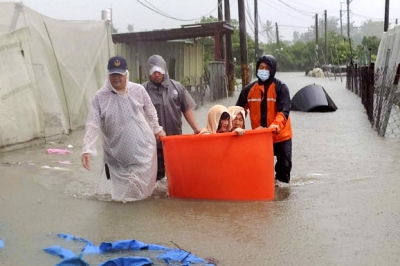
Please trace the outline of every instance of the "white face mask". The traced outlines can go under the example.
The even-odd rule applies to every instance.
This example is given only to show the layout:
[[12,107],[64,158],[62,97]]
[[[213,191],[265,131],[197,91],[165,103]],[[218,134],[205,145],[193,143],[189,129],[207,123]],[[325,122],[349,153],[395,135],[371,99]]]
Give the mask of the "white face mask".
[[268,70],[257,70],[257,76],[263,81],[267,80],[268,79],[270,75],[270,71]]

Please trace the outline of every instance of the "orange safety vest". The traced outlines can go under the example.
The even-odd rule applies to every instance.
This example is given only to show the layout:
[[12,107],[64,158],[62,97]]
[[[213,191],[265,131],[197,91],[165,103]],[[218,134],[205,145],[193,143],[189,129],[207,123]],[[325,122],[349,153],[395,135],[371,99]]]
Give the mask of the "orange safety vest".
[[[289,116],[287,120],[283,113],[277,111],[277,103],[276,105],[277,97],[274,81],[268,88],[266,97],[267,103],[267,127],[271,125],[271,124],[275,124],[279,126],[278,134],[273,134],[273,143],[281,142],[292,138],[292,130]],[[261,124],[261,103],[263,100],[263,95],[265,90],[264,85],[260,85],[257,81],[252,87],[249,92],[247,96],[247,103],[245,109],[250,111],[250,117],[252,129],[258,128]]]

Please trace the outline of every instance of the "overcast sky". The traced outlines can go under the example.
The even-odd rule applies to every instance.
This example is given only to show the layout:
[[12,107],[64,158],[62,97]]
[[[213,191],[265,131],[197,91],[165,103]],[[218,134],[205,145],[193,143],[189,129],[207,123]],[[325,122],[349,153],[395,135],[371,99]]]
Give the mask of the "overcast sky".
[[[112,8],[114,26],[120,32],[127,32],[127,24],[134,24],[134,31],[141,31],[166,28],[174,28],[187,24],[198,22],[202,16],[212,15],[217,18],[217,6],[218,0],[79,0],[24,0],[23,3],[30,8],[46,16],[64,20],[99,20],[103,9]],[[341,6],[344,11],[346,10],[346,0],[319,0],[315,1],[301,0],[258,0],[260,20],[264,23],[267,19],[277,23],[280,33],[286,40],[292,40],[293,31],[306,32],[309,26],[314,24],[314,16],[317,12],[319,17],[323,17],[324,10],[327,10],[328,17],[334,16],[339,18]],[[352,0],[350,4],[350,21],[355,21],[356,25],[360,25],[362,21],[369,19],[384,21],[385,0]],[[248,5],[247,30],[250,35],[254,35],[254,24],[249,18],[254,19],[254,0],[244,0],[247,8]],[[400,0],[390,0],[390,23],[394,24],[396,18],[400,19]],[[238,0],[231,0],[231,18],[238,19]],[[266,42],[265,36],[260,35],[260,42]],[[347,14],[343,13],[343,25],[347,19]],[[159,14],[153,10],[162,12],[165,16]]]

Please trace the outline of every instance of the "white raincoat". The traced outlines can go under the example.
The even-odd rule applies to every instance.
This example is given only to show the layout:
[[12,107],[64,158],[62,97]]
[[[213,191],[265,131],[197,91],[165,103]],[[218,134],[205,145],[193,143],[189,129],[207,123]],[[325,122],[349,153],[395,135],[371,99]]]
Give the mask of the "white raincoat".
[[110,179],[107,179],[105,166],[96,187],[96,194],[110,194],[113,200],[126,202],[143,199],[151,195],[155,187],[157,167],[156,146],[155,134],[162,130],[158,123],[157,114],[149,96],[142,85],[129,82],[129,72],[128,74],[125,94],[119,94],[111,85],[108,75],[105,84],[95,95],[90,108],[86,124],[86,131],[84,139],[82,153],[89,153],[93,156],[97,155],[95,143],[101,131],[103,139],[104,163],[108,166]]

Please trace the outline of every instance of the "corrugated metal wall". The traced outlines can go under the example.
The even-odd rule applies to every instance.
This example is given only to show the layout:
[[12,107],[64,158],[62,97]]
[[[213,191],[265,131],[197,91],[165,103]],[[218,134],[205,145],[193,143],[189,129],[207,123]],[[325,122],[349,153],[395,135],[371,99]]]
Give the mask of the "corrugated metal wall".
[[[203,60],[204,56],[204,47],[203,45],[190,42],[180,41],[171,41],[169,42],[157,42],[135,43],[134,45],[120,44],[115,44],[114,46],[116,55],[120,55],[127,59],[130,73],[130,80],[136,82],[145,82],[148,78],[148,74],[146,68],[146,64],[149,57],[154,54],[158,54],[164,58],[168,66],[170,75],[175,77],[174,79],[184,84],[189,84],[194,85],[199,83],[200,79],[203,74],[204,66]],[[141,76],[141,80],[139,80],[139,76]]]

